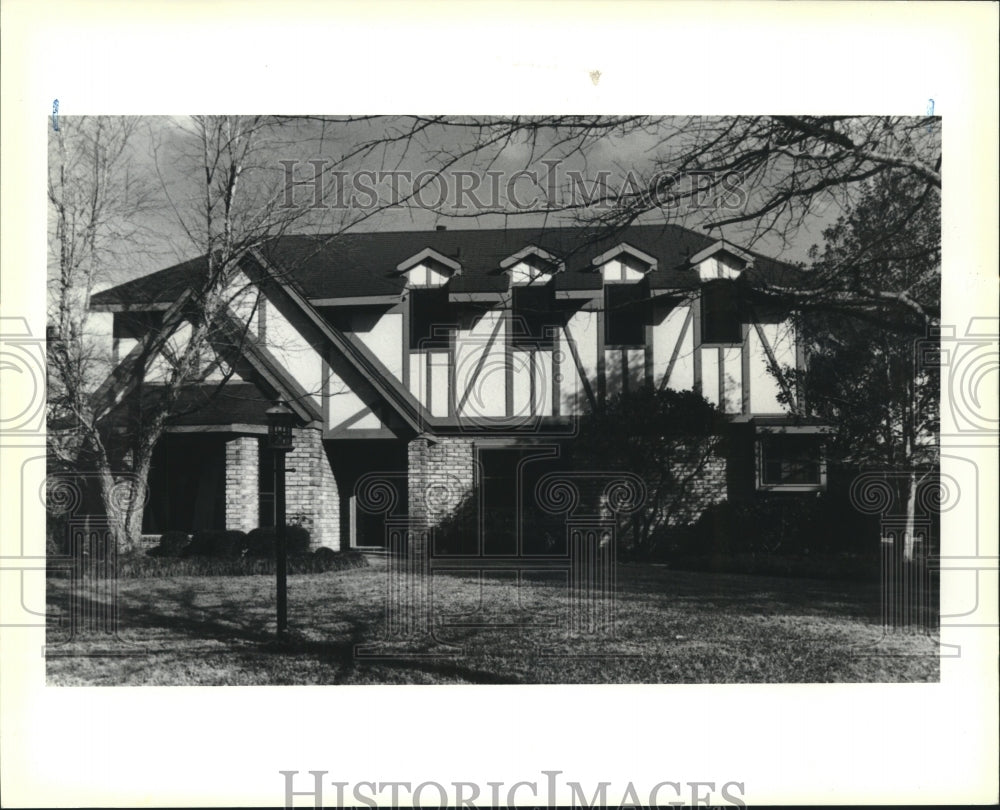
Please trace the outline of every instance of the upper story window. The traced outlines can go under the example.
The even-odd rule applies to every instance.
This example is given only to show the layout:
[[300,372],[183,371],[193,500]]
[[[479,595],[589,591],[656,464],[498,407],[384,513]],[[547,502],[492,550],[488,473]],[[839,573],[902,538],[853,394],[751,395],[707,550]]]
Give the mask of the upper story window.
[[512,308],[513,320],[511,340],[513,346],[534,347],[551,347],[555,329],[559,322],[555,309],[554,291],[551,285],[534,285],[530,286],[517,286],[512,289]]
[[529,348],[540,348],[551,347],[555,328],[559,322],[555,310],[555,297],[552,282],[556,274],[563,271],[565,265],[558,257],[535,245],[530,245],[500,261],[500,267],[507,272],[511,291],[511,344],[516,347]]
[[409,345],[411,349],[447,348],[449,341],[447,328],[453,324],[453,316],[450,310],[447,285],[453,276],[461,273],[461,265],[455,260],[431,248],[427,248],[399,263],[396,270],[405,276],[409,300]]
[[641,347],[645,345],[645,304],[648,297],[645,285],[634,283],[607,284],[604,289],[605,337],[605,345],[609,347]]
[[645,330],[647,318],[648,285],[643,283],[649,273],[656,270],[657,264],[656,258],[624,242],[594,258],[592,264],[601,271],[604,284],[604,344],[609,347],[643,347],[646,342]]
[[701,334],[702,343],[715,344],[737,344],[742,342],[742,322],[739,292],[735,284],[729,281],[713,281],[703,284],[701,291]]
[[410,349],[446,348],[448,344],[448,328],[453,320],[448,307],[448,291],[446,287],[439,286],[420,289],[410,289],[409,294]]

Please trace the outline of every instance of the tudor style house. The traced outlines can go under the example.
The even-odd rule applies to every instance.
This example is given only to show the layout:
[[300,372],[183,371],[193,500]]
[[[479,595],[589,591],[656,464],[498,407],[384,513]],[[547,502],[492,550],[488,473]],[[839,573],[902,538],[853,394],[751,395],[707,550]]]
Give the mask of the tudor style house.
[[[438,519],[475,488],[493,517],[522,507],[542,472],[558,464],[560,443],[572,437],[575,421],[613,394],[644,383],[699,392],[729,417],[732,434],[727,456],[705,469],[703,487],[716,500],[754,497],[756,492],[816,492],[826,487],[821,431],[795,416],[801,403],[774,370],[803,363],[790,312],[773,291],[803,283],[802,274],[789,265],[673,225],[639,225],[609,235],[571,228],[359,233],[334,237],[283,236],[244,257],[240,282],[247,291],[231,305],[234,332],[249,324],[236,357],[184,393],[154,455],[143,531],[253,528],[274,523],[272,461],[265,447],[266,411],[276,399],[286,401],[300,419],[288,465],[288,516],[309,528],[315,545],[376,549],[386,546],[386,521]],[[141,350],[143,336],[181,306],[204,259],[187,262],[96,294],[91,308],[113,314],[116,357]],[[487,551],[512,552],[503,519],[487,520]],[[109,417],[112,429],[128,431],[127,396]],[[143,387],[156,386],[155,363]]]

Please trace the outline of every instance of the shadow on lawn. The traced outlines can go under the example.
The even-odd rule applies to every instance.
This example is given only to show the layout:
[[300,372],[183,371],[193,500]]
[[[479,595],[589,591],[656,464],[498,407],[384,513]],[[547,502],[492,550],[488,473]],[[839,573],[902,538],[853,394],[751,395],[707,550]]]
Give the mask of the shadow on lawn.
[[[737,611],[746,615],[779,612],[823,616],[856,617],[875,623],[882,621],[883,593],[879,581],[831,581],[744,574],[678,571],[658,566],[651,567],[625,563],[618,566],[617,575],[619,599],[644,598],[659,601],[668,600],[694,607],[701,606]],[[923,595],[928,605],[928,618],[934,625],[937,621],[938,589],[934,586]]]
[[[778,662],[791,650],[808,662],[832,643],[841,647],[854,636],[870,646],[881,622],[882,597],[878,583],[833,582],[723,573],[689,572],[624,563],[617,568],[617,628],[610,652],[636,661],[605,665],[606,654],[585,639],[562,638],[559,622],[547,631],[538,621],[562,617],[572,598],[565,583],[525,576],[526,591],[511,594],[509,578],[487,575],[488,594],[481,579],[450,573],[433,582],[435,630],[443,644],[465,649],[458,656],[429,658],[435,638],[406,652],[394,648],[375,658],[358,657],[357,647],[380,641],[386,630],[382,576],[375,570],[334,583],[324,577],[304,578],[290,596],[292,632],[282,640],[276,637],[271,583],[254,579],[165,579],[158,583],[122,581],[119,593],[119,626],[134,664],[122,669],[107,667],[96,674],[107,683],[148,682],[152,673],[157,683],[217,683],[317,684],[463,681],[474,685],[552,682],[599,682],[611,673],[620,682],[708,682],[718,677],[719,655],[727,656],[730,682],[786,680],[807,671],[819,682],[837,678],[824,670],[773,668],[762,673],[738,662],[740,656],[755,660],[771,643]],[[540,661],[536,651],[554,645],[555,651],[598,652],[593,664]],[[93,655],[111,636],[95,634],[75,637],[58,655]],[[68,582],[50,582],[50,607],[67,616]],[[61,673],[86,680],[87,670],[64,664]],[[96,599],[83,600],[83,610],[92,614],[106,606]],[[859,676],[848,666],[847,680],[875,680],[881,674]],[[49,641],[58,642],[60,625],[50,625]],[[928,615],[937,613],[937,598],[928,601]],[[687,656],[685,668],[677,670],[678,655]],[[691,669],[691,661],[704,663],[704,671]],[[715,652],[706,650],[705,644],[724,644]]]
[[[177,659],[206,655],[206,650],[198,642],[221,642],[208,655],[235,655],[243,668],[273,671],[279,675],[271,683],[297,683],[295,663],[307,660],[316,662],[331,670],[329,684],[343,682],[384,667],[423,673],[445,679],[458,679],[475,684],[501,684],[520,683],[517,679],[461,664],[452,659],[384,656],[367,660],[356,655],[357,647],[371,642],[379,634],[378,621],[382,614],[380,607],[371,618],[342,618],[337,624],[348,626],[327,638],[316,638],[309,635],[323,632],[321,627],[308,630],[291,628],[283,638],[276,635],[274,617],[262,610],[248,612],[236,597],[208,606],[199,603],[200,593],[193,585],[173,594],[168,606],[160,606],[131,594],[120,605],[119,630],[127,635],[127,643],[136,649],[126,657],[155,659],[166,655]],[[108,634],[80,633],[72,642],[80,654],[86,656],[89,645],[107,646]],[[106,605],[93,599],[81,598],[77,604],[84,613],[102,610]]]
[[880,615],[881,595],[878,583],[834,582],[741,574],[679,571],[660,566],[620,563],[616,571],[616,593],[619,602],[653,602],[660,605],[670,603],[696,608],[700,605],[713,609],[734,610],[747,614],[776,611],[824,615],[859,616],[877,621]]

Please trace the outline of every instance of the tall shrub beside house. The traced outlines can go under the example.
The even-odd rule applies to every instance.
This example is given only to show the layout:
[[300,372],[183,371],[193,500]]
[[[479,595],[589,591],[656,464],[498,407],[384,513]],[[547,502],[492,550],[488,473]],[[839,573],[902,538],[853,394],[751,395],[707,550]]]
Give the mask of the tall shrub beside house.
[[675,391],[646,385],[609,398],[604,408],[581,419],[579,432],[569,450],[575,468],[582,470],[632,473],[640,477],[646,486],[644,503],[636,512],[617,516],[617,535],[620,553],[627,558],[649,559],[664,528],[694,522],[709,505],[725,499],[725,417],[700,395],[692,391]]
[[[832,460],[851,467],[884,474],[898,504],[905,504],[906,527],[901,540],[893,539],[895,552],[905,561],[913,561],[917,542],[931,543],[916,526],[917,501],[933,499],[920,493],[938,488],[940,396],[940,371],[934,359],[939,340],[934,330],[939,317],[941,286],[939,198],[927,194],[923,184],[903,175],[890,174],[865,187],[863,195],[824,235],[826,243],[822,253],[814,248],[816,272],[824,276],[845,267],[850,286],[877,291],[888,304],[899,299],[910,303],[905,317],[866,318],[812,311],[799,325],[811,358],[807,368],[785,370],[806,392],[811,413],[835,428],[828,446]],[[916,251],[914,244],[936,244],[936,251]]]

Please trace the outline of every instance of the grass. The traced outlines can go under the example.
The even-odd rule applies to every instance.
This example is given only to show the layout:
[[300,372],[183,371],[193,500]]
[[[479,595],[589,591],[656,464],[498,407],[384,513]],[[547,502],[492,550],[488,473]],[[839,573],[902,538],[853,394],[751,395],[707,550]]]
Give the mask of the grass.
[[[570,602],[564,583],[549,576],[524,577],[519,587],[515,575],[434,575],[433,586],[435,636],[404,644],[389,637],[385,619],[386,570],[384,560],[369,567],[293,576],[289,578],[289,636],[275,639],[274,579],[267,576],[211,577],[177,576],[118,581],[119,641],[93,633],[68,639],[69,580],[49,578],[48,605],[55,617],[49,627],[48,683],[55,685],[198,685],[436,683],[638,683],[851,682],[937,681],[940,677],[935,639],[924,633],[882,633],[878,585],[725,574],[680,572],[654,566],[619,565],[615,633],[610,641],[566,630]],[[359,657],[358,644],[375,657]]]

